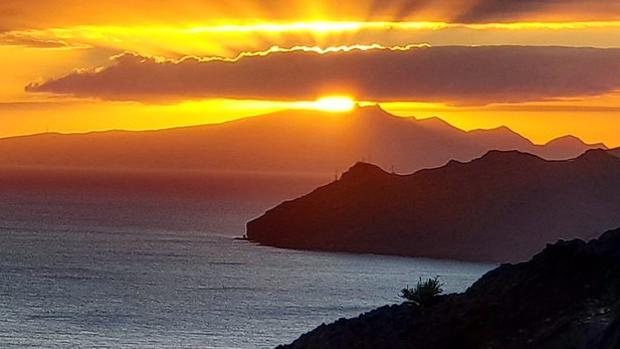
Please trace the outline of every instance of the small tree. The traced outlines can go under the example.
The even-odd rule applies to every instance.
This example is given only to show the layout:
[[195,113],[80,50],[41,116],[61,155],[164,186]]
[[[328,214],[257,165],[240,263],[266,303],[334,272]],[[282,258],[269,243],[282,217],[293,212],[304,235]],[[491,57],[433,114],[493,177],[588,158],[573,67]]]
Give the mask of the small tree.
[[401,290],[400,297],[411,303],[421,307],[426,307],[430,305],[435,301],[437,297],[443,293],[443,283],[439,281],[439,275],[434,278],[431,278],[424,281],[420,278],[415,288],[411,288],[407,287]]

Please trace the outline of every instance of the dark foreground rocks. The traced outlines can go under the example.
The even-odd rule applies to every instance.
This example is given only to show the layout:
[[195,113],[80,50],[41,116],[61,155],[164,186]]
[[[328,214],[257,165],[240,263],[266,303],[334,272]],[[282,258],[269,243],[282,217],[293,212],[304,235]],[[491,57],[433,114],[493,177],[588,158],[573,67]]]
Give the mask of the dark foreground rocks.
[[547,348],[552,349],[620,349],[620,229],[606,233],[598,239],[586,242],[579,240],[563,241],[550,245],[528,262],[514,265],[503,265],[485,275],[464,293],[441,296],[433,306],[421,309],[406,304],[383,307],[352,319],[342,319],[330,325],[323,325],[281,349],[319,348],[323,349],[366,348],[370,349],[391,348],[450,349],[454,348],[497,349]]

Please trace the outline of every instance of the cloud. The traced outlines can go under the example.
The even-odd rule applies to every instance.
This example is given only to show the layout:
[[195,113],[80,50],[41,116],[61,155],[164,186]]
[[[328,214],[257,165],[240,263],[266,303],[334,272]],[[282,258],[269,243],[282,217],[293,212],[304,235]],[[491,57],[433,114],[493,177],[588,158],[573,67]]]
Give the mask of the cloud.
[[208,98],[238,98],[280,100],[310,100],[326,94],[348,93],[360,100],[379,101],[427,101],[466,105],[486,104],[497,102],[521,102],[607,94],[620,88],[620,49],[609,49],[523,46],[493,46],[481,47],[448,46],[444,47],[412,47],[404,49],[384,49],[357,50],[323,53],[298,50],[243,57],[234,61],[188,57],[178,61],[157,59],[128,53],[115,57],[112,65],[94,70],[76,71],[66,76],[26,86],[28,92],[47,92],[113,100],[132,100],[155,102]]
[[467,23],[497,21],[512,21],[526,19],[536,19],[540,20],[549,19],[568,21],[577,20],[618,20],[620,17],[620,3],[616,1],[602,0],[480,0],[472,3],[472,5],[460,13],[454,21]]
[[68,43],[64,40],[53,38],[48,38],[25,35],[21,35],[14,32],[8,32],[6,33],[0,33],[0,45],[11,45],[29,47],[33,48],[54,49],[77,48],[86,48],[90,46],[82,44],[80,45]]
[[177,59],[187,56],[209,56],[234,57],[241,52],[264,51],[270,47],[319,46],[325,48],[333,46],[369,45],[379,43],[385,46],[393,46],[416,42],[428,43],[434,46],[461,45],[540,45],[557,46],[620,47],[620,22],[574,22],[459,24],[450,24],[439,22],[379,22],[361,21],[357,22],[326,22],[284,23],[230,25],[220,24],[192,27],[158,26],[83,26],[15,31],[0,34],[0,45],[6,44],[48,48],[102,48],[113,50],[117,53],[126,51],[137,52],[146,56],[160,56]]

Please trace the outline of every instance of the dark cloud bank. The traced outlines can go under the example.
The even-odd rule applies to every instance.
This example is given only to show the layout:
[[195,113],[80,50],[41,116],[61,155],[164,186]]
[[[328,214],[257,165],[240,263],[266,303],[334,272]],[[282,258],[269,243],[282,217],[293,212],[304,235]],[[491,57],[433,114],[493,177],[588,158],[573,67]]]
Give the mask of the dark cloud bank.
[[27,86],[26,90],[32,92],[48,92],[114,100],[167,101],[215,97],[281,100],[309,100],[325,94],[347,92],[361,100],[384,101],[434,101],[458,104],[482,104],[496,102],[518,102],[604,94],[620,89],[620,49],[544,47],[490,46],[486,47],[454,47],[414,48],[404,51],[380,50],[341,52],[325,54],[298,51],[243,58],[236,62],[216,60],[206,61],[195,58],[187,58],[180,61],[163,61],[132,54],[124,54],[116,58],[110,67],[89,71],[77,71],[63,77]]
[[620,16],[620,2],[607,0],[479,0],[471,3],[460,15],[456,17],[456,22],[472,23],[477,22],[526,20],[530,17],[539,18],[543,18],[547,17],[556,20],[579,20],[583,21],[596,20],[617,20]]

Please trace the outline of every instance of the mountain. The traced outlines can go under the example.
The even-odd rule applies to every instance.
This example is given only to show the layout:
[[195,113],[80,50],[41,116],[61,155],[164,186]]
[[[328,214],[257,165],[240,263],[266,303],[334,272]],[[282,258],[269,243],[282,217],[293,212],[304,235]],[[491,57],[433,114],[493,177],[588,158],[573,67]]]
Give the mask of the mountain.
[[543,155],[550,160],[577,156],[592,147],[576,139],[562,147],[538,146],[506,128],[492,130],[465,132],[435,118],[424,120],[397,117],[387,113],[378,107],[360,107],[350,113],[336,114],[313,111],[286,111],[220,124],[155,131],[137,132],[116,131],[73,135],[50,134],[0,139],[0,166],[93,168],[116,169],[146,169],[287,172],[311,172],[332,173],[344,170],[352,164],[363,159],[373,162],[384,168],[402,172],[410,172],[420,169],[440,166],[452,159],[466,161],[478,157],[490,150],[520,150]]
[[286,248],[385,254],[476,261],[518,261],[527,259],[548,242],[563,238],[590,238],[620,223],[620,159],[602,150],[591,150],[576,159],[559,161],[548,161],[527,153],[492,151],[480,158],[467,163],[452,161],[440,168],[420,171],[410,175],[390,174],[371,164],[359,163],[354,166],[339,179],[295,200],[283,203],[247,224],[247,233],[250,239],[263,244]]
[[525,264],[503,265],[485,275],[463,294],[440,296],[434,303],[423,309],[407,304],[387,306],[348,320],[342,319],[330,325],[323,325],[280,349],[401,349],[449,349],[458,348],[467,349],[490,348],[515,349],[620,349],[620,233],[620,229],[605,233],[601,238],[586,243],[580,240],[562,241],[549,246]]
[[[517,150],[535,152],[545,147],[543,146],[536,146],[526,138],[508,128],[508,127],[503,126],[493,129],[487,129],[489,130],[482,129],[470,131],[468,133],[478,139],[478,142],[494,147],[494,150]],[[572,157],[579,155],[584,152],[588,146],[586,146],[582,141],[581,146],[575,147],[576,154]],[[552,153],[550,157],[554,157]]]
[[[534,153],[546,159],[568,159],[582,153],[578,150],[584,148],[584,142],[575,136],[568,135],[563,137],[558,138],[551,141],[542,146]],[[606,149],[605,145],[601,143],[588,145],[589,148],[596,149]]]
[[617,148],[610,150],[609,153],[615,156],[620,157],[620,148]]

